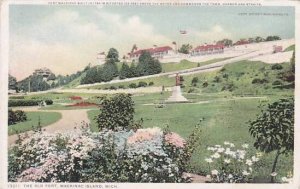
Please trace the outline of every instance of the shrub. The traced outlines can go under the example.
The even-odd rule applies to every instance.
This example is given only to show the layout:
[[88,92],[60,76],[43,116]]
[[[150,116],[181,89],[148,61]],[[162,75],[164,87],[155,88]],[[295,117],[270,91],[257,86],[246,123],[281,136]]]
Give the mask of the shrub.
[[52,105],[53,104],[53,100],[49,99],[45,100],[45,103],[48,105]]
[[252,80],[252,84],[261,84],[268,83],[268,80],[265,79],[255,78]]
[[118,88],[120,89],[124,89],[125,88],[124,85],[119,85]]
[[[43,100],[9,100],[8,103],[8,107],[24,106],[36,106],[40,104]],[[53,104],[53,101],[48,99],[47,99],[45,100],[44,100],[47,105],[49,105]]]
[[131,130],[129,131],[117,131],[103,130],[102,132],[92,133],[87,127],[81,130],[77,129],[69,133],[58,134],[60,133],[51,134],[39,132],[25,139],[21,139],[19,143],[10,150],[8,172],[8,181],[13,182],[105,182],[188,182],[190,181],[182,177],[185,170],[182,159],[186,158],[185,153],[186,141],[175,133],[166,133],[157,128],[139,129],[135,132]]
[[25,112],[21,110],[18,110],[14,111],[10,109],[8,111],[8,125],[12,125],[17,123],[18,122],[22,122],[27,120],[27,116]]
[[192,93],[196,91],[195,90],[194,88],[190,88],[188,91],[188,93]]
[[147,83],[145,82],[141,81],[138,83],[138,87],[146,87],[147,85]]
[[228,82],[230,83],[225,83],[221,90],[223,91],[227,90],[231,92],[232,91],[236,88],[232,82]]
[[131,88],[137,88],[137,87],[136,83],[130,83],[128,87]]
[[208,82],[206,81],[204,81],[202,85],[204,88],[208,87]]
[[110,86],[109,89],[111,90],[115,90],[118,89],[114,86]]
[[283,66],[279,64],[276,64],[272,65],[271,69],[274,70],[279,70],[283,69]]
[[273,82],[272,85],[282,85],[282,82],[278,80],[277,80]]
[[199,80],[199,78],[197,77],[193,77],[192,82],[191,80],[191,85],[194,86],[196,86]]
[[153,86],[154,85],[154,81],[153,83],[152,81],[148,83],[148,86]]
[[247,152],[248,144],[243,144],[241,149],[237,149],[234,144],[225,141],[224,146],[220,145],[216,145],[213,147],[208,147],[207,150],[211,152],[211,156],[204,160],[209,164],[210,172],[207,177],[211,179],[211,182],[218,183],[246,183],[251,181],[251,175],[253,172],[253,167],[259,159],[258,157],[249,155],[247,157]]
[[133,123],[134,111],[134,102],[132,99],[130,94],[118,94],[111,97],[104,96],[102,99],[101,106],[102,106],[100,115],[98,116],[97,121],[99,129],[101,130],[105,128],[106,129],[116,130],[121,128],[122,129],[129,129],[130,125]]
[[226,73],[224,73],[223,76],[223,78],[228,79],[228,76],[230,76]]
[[24,99],[26,97],[22,96],[10,96],[9,99]]
[[219,76],[215,76],[213,80],[213,82],[219,83],[220,81],[221,83],[221,78]]

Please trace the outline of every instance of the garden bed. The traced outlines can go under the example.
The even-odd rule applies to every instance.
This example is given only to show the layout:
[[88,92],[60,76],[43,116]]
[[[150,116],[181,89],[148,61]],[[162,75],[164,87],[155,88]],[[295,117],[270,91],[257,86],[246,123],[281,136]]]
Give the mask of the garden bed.
[[101,106],[99,104],[87,102],[79,102],[74,104],[68,105],[65,106],[69,107],[82,107],[97,106]]

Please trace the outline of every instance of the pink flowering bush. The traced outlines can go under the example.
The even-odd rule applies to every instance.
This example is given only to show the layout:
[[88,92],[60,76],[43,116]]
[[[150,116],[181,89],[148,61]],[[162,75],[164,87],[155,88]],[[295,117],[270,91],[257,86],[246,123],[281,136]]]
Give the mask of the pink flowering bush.
[[169,132],[164,132],[158,128],[139,129],[135,131],[118,129],[114,130],[108,130],[104,129],[98,133],[91,133],[86,126],[85,128],[77,129],[71,132],[61,134],[57,133],[53,134],[49,134],[44,132],[38,132],[30,136],[26,136],[10,149],[9,160],[9,181],[26,182],[189,182],[189,180],[182,177],[185,170],[185,161],[182,160],[186,158],[186,144],[185,140],[175,133]]
[[186,143],[184,139],[183,139],[177,134],[173,132],[169,132],[171,133],[167,133],[165,136],[165,142],[169,144],[173,145],[179,148],[184,148],[185,144]]

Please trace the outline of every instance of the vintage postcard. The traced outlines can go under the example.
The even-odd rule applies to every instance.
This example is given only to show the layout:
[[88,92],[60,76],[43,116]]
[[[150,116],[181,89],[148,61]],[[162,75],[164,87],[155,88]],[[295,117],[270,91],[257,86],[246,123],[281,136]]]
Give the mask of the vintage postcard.
[[72,0],[34,1],[3,1],[1,9],[1,155],[0,188],[178,188],[299,188],[299,168],[299,121],[296,114],[299,91],[299,66],[299,51],[299,7],[296,1],[116,1],[80,1]]

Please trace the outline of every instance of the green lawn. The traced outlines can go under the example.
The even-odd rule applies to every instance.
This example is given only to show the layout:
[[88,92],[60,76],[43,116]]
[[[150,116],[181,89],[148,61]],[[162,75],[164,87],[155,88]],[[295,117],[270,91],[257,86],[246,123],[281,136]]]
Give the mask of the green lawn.
[[285,52],[290,51],[295,51],[295,45],[292,45],[288,47],[284,50]]
[[88,113],[88,117],[90,121],[90,127],[92,132],[98,132],[99,130],[97,125],[98,125],[96,120],[95,118],[100,114],[100,110],[99,109],[97,110],[91,110],[86,113]]
[[[209,100],[212,102],[201,104],[190,104],[186,103],[180,104],[168,104],[163,108],[156,108],[155,105],[144,105],[142,104],[159,102],[161,99],[166,98],[169,94],[162,95],[158,94],[139,96],[134,97],[135,103],[135,120],[143,119],[143,128],[154,127],[158,127],[163,128],[167,126],[173,131],[186,138],[191,134],[195,126],[199,123],[202,130],[200,144],[193,155],[191,162],[193,169],[190,171],[205,175],[210,170],[204,160],[208,155],[207,147],[218,144],[223,144],[224,141],[229,141],[239,145],[246,143],[250,144],[249,153],[254,155],[257,152],[252,145],[254,141],[248,132],[249,120],[255,119],[257,114],[259,111],[258,104],[272,101],[278,97],[271,96],[266,99],[240,99],[224,98],[224,94],[220,93],[211,98],[205,95],[201,96],[196,100]],[[270,172],[274,155],[275,154],[265,154],[259,163],[254,174],[256,182],[268,182]],[[293,169],[293,156],[281,156],[279,162],[277,171],[279,176],[286,176],[287,172]],[[92,131],[97,131],[97,124],[94,118],[101,112],[98,110],[92,110],[88,112],[88,114],[91,121],[91,127]],[[190,101],[192,96],[186,95]]]
[[56,112],[26,112],[27,117],[27,121],[18,123],[13,125],[10,125],[8,128],[8,134],[10,135],[18,133],[16,132],[21,133],[27,131],[32,130],[32,127],[37,127],[39,120],[40,117],[40,122],[42,127],[49,125],[61,119],[61,114]]
[[216,58],[218,59],[214,59],[202,62],[196,63],[198,62],[192,62],[185,60],[183,60],[178,63],[162,63],[162,71],[165,72],[169,72],[181,70],[195,68],[197,67],[206,65],[214,63],[228,59],[231,59],[229,58]]

